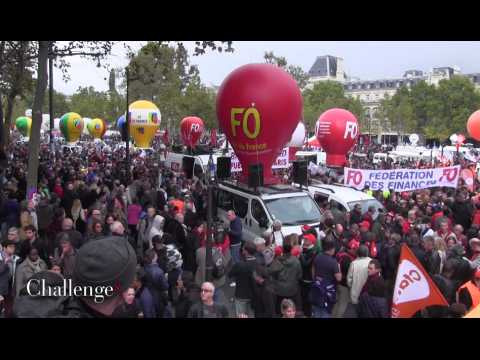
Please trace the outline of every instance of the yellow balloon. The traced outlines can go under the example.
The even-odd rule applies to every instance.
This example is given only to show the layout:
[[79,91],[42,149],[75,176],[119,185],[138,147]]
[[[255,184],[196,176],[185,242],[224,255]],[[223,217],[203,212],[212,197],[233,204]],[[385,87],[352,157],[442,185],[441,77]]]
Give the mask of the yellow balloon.
[[151,102],[143,100],[133,102],[129,107],[130,119],[130,133],[134,140],[137,147],[142,148],[149,148],[152,140],[156,132],[160,127],[161,119],[161,113],[157,106]]

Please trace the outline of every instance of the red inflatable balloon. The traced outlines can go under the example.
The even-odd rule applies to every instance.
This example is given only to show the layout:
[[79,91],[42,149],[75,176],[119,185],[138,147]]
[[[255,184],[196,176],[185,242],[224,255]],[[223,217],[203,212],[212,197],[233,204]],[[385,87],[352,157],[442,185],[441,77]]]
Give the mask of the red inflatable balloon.
[[346,155],[356,142],[359,135],[358,122],[355,116],[350,112],[346,110],[338,108],[333,108],[322,113],[317,122],[315,132],[317,138],[320,144],[326,153],[326,160],[327,166],[333,166],[340,167],[346,165]]
[[478,141],[480,141],[480,110],[478,110],[472,114],[469,118],[467,122],[467,129],[470,136],[474,139]]
[[204,123],[199,117],[191,116],[183,119],[180,124],[182,140],[186,146],[193,147],[197,144],[204,130]]
[[248,180],[249,165],[263,163],[264,184],[271,184],[277,182],[272,173],[272,164],[281,152],[283,147],[291,138],[292,134],[301,118],[303,105],[301,93],[296,82],[287,72],[276,66],[268,64],[249,64],[234,70],[223,82],[218,92],[217,99],[217,115],[220,127],[231,144],[242,166],[242,181]]

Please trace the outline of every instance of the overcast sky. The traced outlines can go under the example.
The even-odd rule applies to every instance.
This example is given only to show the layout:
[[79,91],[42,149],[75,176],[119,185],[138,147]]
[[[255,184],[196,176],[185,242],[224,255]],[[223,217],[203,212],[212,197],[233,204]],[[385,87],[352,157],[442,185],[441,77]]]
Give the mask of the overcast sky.
[[[306,72],[310,69],[317,56],[326,55],[338,56],[344,58],[344,66],[348,75],[364,80],[401,77],[406,70],[413,69],[428,71],[433,67],[458,65],[463,73],[480,72],[480,42],[434,42],[358,41],[334,41],[328,42],[298,41],[234,41],[233,46],[235,50],[233,53],[221,53],[209,51],[205,55],[197,56],[191,56],[191,63],[198,65],[203,83],[207,85],[220,85],[224,78],[233,70],[239,66],[249,63],[262,62],[265,51],[273,51],[278,56],[285,56],[289,64],[300,65]],[[78,58],[72,58],[70,72],[71,80],[67,83],[63,82],[60,71],[56,72],[54,79],[54,86],[56,90],[70,95],[76,91],[79,86],[92,86],[101,91],[108,90],[108,72],[102,68],[97,68],[95,64],[87,60]],[[108,60],[112,67],[124,67],[127,63],[123,46],[119,45],[114,47],[112,55]],[[147,42],[128,42],[134,49],[138,49]],[[194,42],[185,42],[186,46],[191,52],[194,47]]]

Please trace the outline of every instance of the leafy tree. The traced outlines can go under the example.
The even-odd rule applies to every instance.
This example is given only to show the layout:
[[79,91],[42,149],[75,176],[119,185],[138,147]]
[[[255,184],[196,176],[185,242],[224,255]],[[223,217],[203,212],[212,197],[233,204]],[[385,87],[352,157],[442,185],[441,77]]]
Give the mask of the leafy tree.
[[292,65],[288,65],[287,61],[285,57],[278,57],[272,52],[265,52],[264,57],[266,63],[277,65],[287,71],[297,82],[298,86],[302,89],[306,86],[309,78],[308,74],[299,66]]
[[24,98],[26,92],[32,88],[32,68],[33,64],[32,57],[33,48],[31,43],[27,41],[2,41],[0,44],[0,125],[1,129],[0,144],[0,148],[9,143],[10,134],[9,130],[12,124],[15,101],[19,98]]
[[317,120],[320,115],[327,110],[333,108],[342,108],[350,111],[356,116],[360,124],[362,130],[365,126],[365,112],[362,104],[358,99],[348,98],[345,94],[343,85],[337,82],[331,81],[323,81],[321,82],[317,82],[312,89],[307,89],[303,92],[304,106],[304,120],[309,130],[313,132]]

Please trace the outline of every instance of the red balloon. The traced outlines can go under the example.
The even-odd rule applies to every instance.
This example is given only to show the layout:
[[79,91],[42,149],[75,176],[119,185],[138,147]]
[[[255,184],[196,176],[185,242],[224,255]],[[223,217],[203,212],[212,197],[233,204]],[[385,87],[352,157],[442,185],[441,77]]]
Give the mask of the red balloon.
[[480,110],[478,110],[472,114],[469,118],[467,122],[467,129],[470,136],[474,139],[478,141],[480,141]]
[[278,181],[272,174],[272,164],[281,152],[283,147],[290,139],[301,117],[303,103],[301,93],[296,82],[287,72],[276,66],[269,64],[248,64],[233,71],[223,82],[217,94],[217,114],[219,125],[233,148],[242,166],[242,181],[248,180],[249,165],[263,163],[264,184],[271,184]]
[[204,130],[204,124],[201,118],[193,116],[191,116],[183,119],[180,124],[182,140],[186,146],[193,147],[197,144]]
[[315,134],[321,146],[326,151],[326,162],[328,166],[333,166],[340,167],[346,165],[346,155],[356,142],[359,135],[358,122],[355,116],[350,112],[346,110],[338,108],[334,108],[324,112],[319,118],[316,125]]

